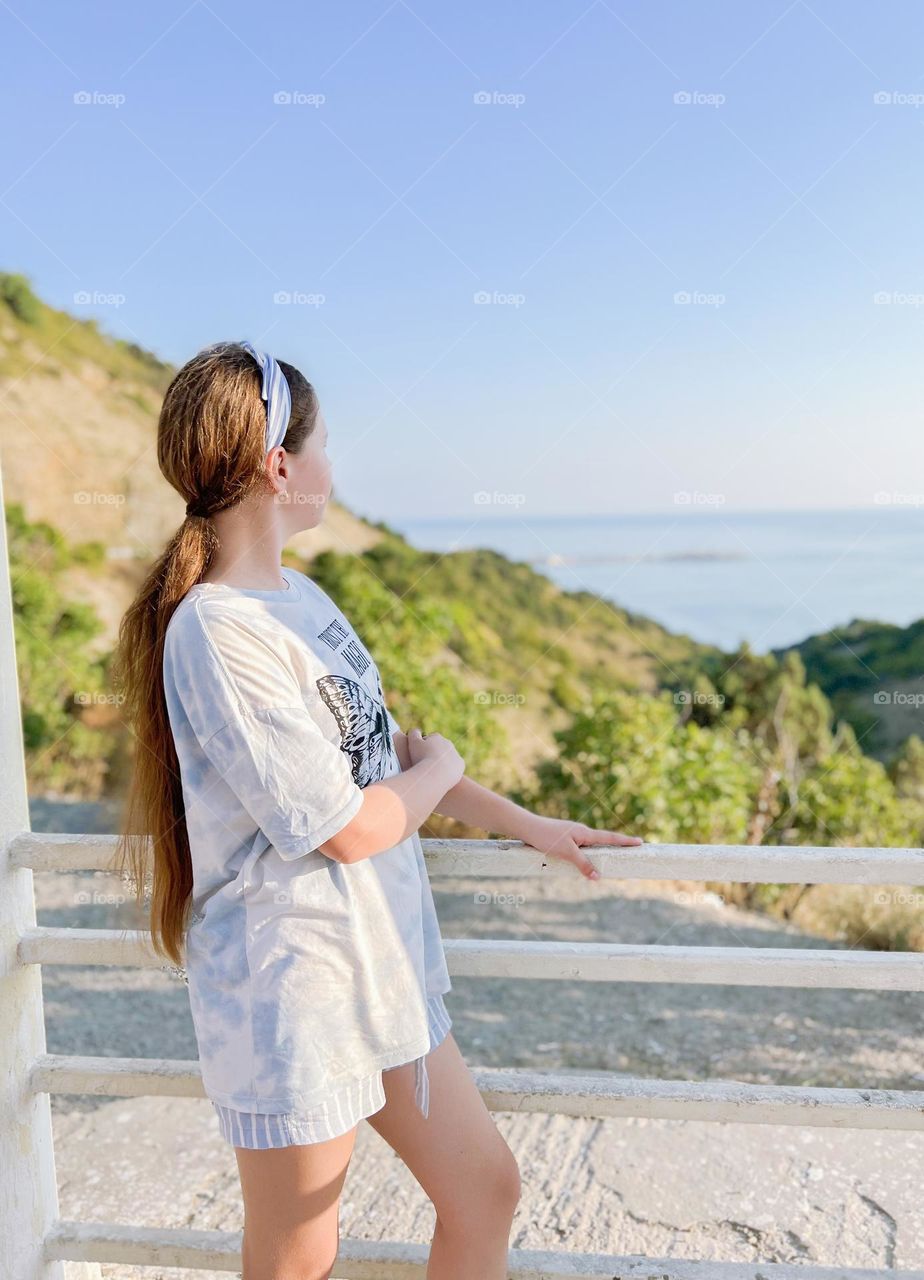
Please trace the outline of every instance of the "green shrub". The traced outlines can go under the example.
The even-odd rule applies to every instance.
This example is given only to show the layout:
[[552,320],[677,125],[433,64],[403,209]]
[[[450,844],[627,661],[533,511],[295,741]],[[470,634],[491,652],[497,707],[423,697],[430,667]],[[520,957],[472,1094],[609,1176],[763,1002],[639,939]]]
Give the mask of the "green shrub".
[[37,323],[41,315],[41,303],[32,290],[28,279],[21,274],[0,273],[0,297],[7,307],[23,322],[30,325]]

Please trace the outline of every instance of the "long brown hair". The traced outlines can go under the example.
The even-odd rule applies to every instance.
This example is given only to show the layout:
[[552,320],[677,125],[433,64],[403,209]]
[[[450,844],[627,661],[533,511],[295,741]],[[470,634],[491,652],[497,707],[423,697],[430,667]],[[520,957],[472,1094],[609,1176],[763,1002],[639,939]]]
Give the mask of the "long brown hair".
[[[222,342],[200,351],[176,373],[165,394],[157,425],[157,457],[163,475],[192,509],[153,565],[121,622],[111,671],[122,698],[123,716],[134,738],[131,777],[112,869],[135,886],[139,906],[146,901],[150,880],[150,931],[155,952],[180,966],[193,880],[178,760],[168,718],[162,671],[164,637],[169,620],[187,591],[203,577],[220,542],[210,516],[267,487],[265,456],[266,406],[261,397],[262,371],[240,343]],[[292,409],[282,447],[297,454],[317,423],[318,401],[314,388],[293,365],[278,361],[291,393]]]

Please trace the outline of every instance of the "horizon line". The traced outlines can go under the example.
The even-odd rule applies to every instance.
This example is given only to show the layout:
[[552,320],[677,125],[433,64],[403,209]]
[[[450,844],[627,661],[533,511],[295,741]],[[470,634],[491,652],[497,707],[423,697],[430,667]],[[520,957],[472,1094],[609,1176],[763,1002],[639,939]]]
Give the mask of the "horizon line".
[[[570,513],[542,512],[532,515],[532,519],[589,521],[634,518],[664,518],[674,514],[681,519],[696,515],[717,517],[720,513],[726,516],[795,515],[821,515],[854,514],[893,511],[914,511],[924,504],[923,500],[921,504],[875,504],[864,506],[836,507],[741,508],[707,507],[681,505],[666,509],[601,512],[580,512]],[[384,516],[378,518],[386,523],[399,519],[411,523],[455,523],[472,519],[471,510],[456,514],[433,516]],[[494,511],[488,518],[499,522],[524,523],[523,518],[515,514],[506,515]],[[361,518],[374,522],[372,517],[365,516]]]

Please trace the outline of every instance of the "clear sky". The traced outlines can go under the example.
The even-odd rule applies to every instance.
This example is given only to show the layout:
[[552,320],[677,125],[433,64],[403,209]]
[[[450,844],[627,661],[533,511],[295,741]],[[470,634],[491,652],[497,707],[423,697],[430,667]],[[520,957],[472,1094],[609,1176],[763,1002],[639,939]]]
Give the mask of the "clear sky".
[[453,7],[430,0],[309,5],[281,0],[144,3],[2,2],[4,148],[1,268],[28,274],[42,297],[179,363],[215,339],[247,337],[300,366],[318,388],[331,431],[336,495],[369,518],[472,514],[480,493],[498,515],[513,501],[532,514],[677,511],[677,492],[737,509],[873,506],[877,495],[924,491],[922,461],[924,10],[916,0],[775,0],[771,3],[477,0]]

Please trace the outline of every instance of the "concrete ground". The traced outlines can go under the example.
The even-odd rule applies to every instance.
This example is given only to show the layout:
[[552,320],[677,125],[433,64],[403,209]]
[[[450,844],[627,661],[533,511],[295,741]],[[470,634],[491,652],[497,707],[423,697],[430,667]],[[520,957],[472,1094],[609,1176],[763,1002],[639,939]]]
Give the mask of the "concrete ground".
[[[924,1143],[922,1135],[635,1119],[580,1120],[568,1117],[495,1113],[496,1123],[518,1158],[525,1186],[511,1241],[513,1247],[700,1259],[913,1269],[924,1267]],[[457,1041],[470,1066],[611,1072],[668,1079],[731,1079],[756,1083],[915,1089],[924,1081],[921,997],[917,994],[454,978],[447,1000]],[[52,1101],[62,1218],[237,1231],[243,1225],[234,1154],[221,1140],[207,1101],[157,1098],[114,1100],[58,1096]],[[705,895],[649,882],[591,884],[575,874],[564,879],[520,882],[432,879],[445,936],[743,946],[833,947],[762,917],[719,905]],[[167,971],[48,967],[44,983],[49,1052],[193,1058],[196,1052],[184,982]],[[433,1227],[433,1209],[403,1164],[367,1124],[361,1124],[340,1210],[342,1237],[427,1242]],[[85,898],[119,889],[102,876],[43,874],[35,876],[40,923],[111,927],[137,924],[129,906]],[[102,1265],[105,1280],[219,1280],[219,1273]],[[65,829],[56,813],[48,829]]]

